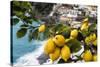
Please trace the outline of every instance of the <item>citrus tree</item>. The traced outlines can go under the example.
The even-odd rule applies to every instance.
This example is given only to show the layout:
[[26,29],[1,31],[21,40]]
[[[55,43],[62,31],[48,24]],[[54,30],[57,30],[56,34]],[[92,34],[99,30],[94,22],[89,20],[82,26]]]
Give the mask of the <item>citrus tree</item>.
[[[61,23],[63,22],[58,22],[54,21],[50,22],[48,19],[46,22],[41,20],[42,18],[46,17],[46,14],[42,13],[42,9],[35,9],[34,11],[33,3],[31,2],[12,1],[11,4],[11,11],[12,9],[11,16],[11,28],[14,24],[15,25],[21,22],[20,21],[24,22],[20,25],[20,29],[16,32],[17,38],[21,38],[28,34],[28,37],[29,41],[36,40],[47,40],[46,44],[43,45],[45,45],[44,50],[43,48],[45,54],[49,56],[52,61],[53,62],[58,59],[61,59],[57,62],[60,63],[64,63],[75,62],[84,60],[85,62],[92,61],[97,61],[97,19],[93,20],[95,21],[93,22],[88,21],[92,19],[93,18],[84,16],[85,19],[82,19],[81,22],[81,26],[78,28],[74,28],[67,24]],[[72,55],[75,53],[79,52],[82,48],[82,46],[84,47],[84,51],[79,55],[74,55],[76,58],[77,59],[73,59]],[[39,6],[36,7],[40,8]],[[50,6],[49,4],[48,8]]]

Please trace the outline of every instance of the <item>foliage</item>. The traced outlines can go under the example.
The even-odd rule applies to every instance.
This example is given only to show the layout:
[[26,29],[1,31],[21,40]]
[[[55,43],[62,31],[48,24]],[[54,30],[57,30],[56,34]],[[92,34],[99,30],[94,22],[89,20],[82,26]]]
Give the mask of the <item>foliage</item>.
[[[59,35],[59,34],[64,36],[66,40],[67,39],[70,38],[70,33],[73,28],[69,25],[65,24],[61,22],[57,22],[53,21],[52,23],[46,22],[42,23],[44,22],[40,19],[44,17],[39,11],[43,11],[41,9],[37,10],[34,10],[33,5],[33,3],[31,2],[24,1],[26,2],[18,1],[12,1],[11,4],[12,9],[11,16],[11,26],[18,24],[21,20],[23,22],[20,27],[21,28],[17,31],[16,36],[17,34],[17,38],[21,38],[25,36],[27,33],[28,35],[28,40],[31,41],[34,39],[41,40],[43,40],[54,37],[55,35]],[[70,47],[71,53],[75,53],[79,51],[79,49],[80,51],[82,47],[80,46],[84,46],[85,50],[89,50],[90,49],[95,55],[97,52],[97,46],[94,46],[92,45],[93,43],[90,43],[92,46],[87,45],[86,44],[84,40],[84,39],[92,33],[95,33],[97,36],[96,32],[97,34],[97,21],[93,22],[92,22],[87,30],[80,30],[80,28],[76,30],[78,30],[78,37],[75,39],[70,39],[66,44]],[[46,27],[46,28],[44,32],[39,32],[38,29],[43,23]],[[71,59],[73,58],[69,58],[67,62],[66,63],[74,61],[82,60],[81,56],[75,56],[79,59],[75,60]],[[57,63],[61,63],[64,62],[61,58],[60,61]],[[92,19],[90,18],[89,18],[90,20]],[[95,51],[95,52],[92,51],[96,50]],[[37,7],[39,7],[38,5]]]

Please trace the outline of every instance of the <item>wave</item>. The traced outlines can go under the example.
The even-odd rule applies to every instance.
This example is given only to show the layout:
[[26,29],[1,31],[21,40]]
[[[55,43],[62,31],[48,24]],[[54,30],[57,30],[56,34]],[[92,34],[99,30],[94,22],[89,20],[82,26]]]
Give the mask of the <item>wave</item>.
[[46,42],[44,41],[40,42],[40,45],[41,43],[40,47],[33,51],[34,52],[28,53],[18,59],[17,60],[15,64],[13,65],[16,66],[19,65],[17,66],[22,65],[39,65],[39,63],[37,59],[38,56],[42,54],[40,53],[43,53],[43,49],[44,45],[42,45]]
[[[46,39],[45,41],[39,42],[41,44],[39,48],[38,48],[32,52],[26,54],[18,59],[17,58],[17,62],[13,64],[15,65],[14,66],[18,67],[21,66],[19,67],[26,66],[31,66],[36,65],[40,65],[39,60],[37,59],[43,52],[44,44],[46,43]],[[42,64],[57,64],[57,63],[61,57],[59,59],[52,63],[53,62],[49,59],[46,59],[48,60],[44,63]],[[84,50],[83,46],[82,48],[79,52],[72,54],[72,56],[75,55],[80,55]],[[74,57],[73,56],[73,58],[74,58]]]

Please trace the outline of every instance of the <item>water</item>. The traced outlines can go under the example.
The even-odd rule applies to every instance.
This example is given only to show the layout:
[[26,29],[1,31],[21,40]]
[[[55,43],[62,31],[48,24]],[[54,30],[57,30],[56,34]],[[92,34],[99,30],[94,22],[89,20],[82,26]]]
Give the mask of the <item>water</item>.
[[[16,32],[17,32],[19,28],[20,30],[19,26],[22,24],[20,23],[15,26],[13,26],[13,49],[12,47],[13,51],[13,62],[14,66],[18,67],[22,67],[26,65],[29,66],[36,65],[40,65],[39,60],[37,59],[43,52],[45,42],[46,44],[46,40],[44,41],[40,41],[34,40],[31,42],[28,41],[28,34],[27,34],[22,38],[18,39],[16,36]],[[58,60],[54,61],[54,63],[52,63],[52,62],[50,59],[46,59],[48,60],[42,64],[57,64],[57,62],[58,62],[60,58]],[[73,54],[73,55],[77,55],[81,54],[84,50],[85,49],[81,49],[78,53]],[[43,58],[42,60],[44,60]]]
[[35,52],[33,51],[38,48],[40,45],[40,44],[35,41],[29,42],[28,39],[28,34],[27,34],[22,38],[17,38],[16,36],[16,32],[21,28],[19,27],[22,23],[20,20],[20,23],[16,24],[18,25],[13,26],[13,49],[12,47],[13,51],[13,55],[11,56],[13,56],[12,60],[13,58],[13,63],[16,63],[16,60],[28,53],[33,52],[31,51]]
[[[26,65],[30,65],[28,66],[33,65],[40,65],[39,62],[39,60],[37,59],[43,52],[44,44],[46,43],[46,39],[45,41],[40,41],[34,40],[31,42],[28,41],[28,34],[27,34],[22,38],[20,38],[20,39],[16,37],[16,32],[21,28],[19,27],[22,23],[20,20],[20,23],[16,24],[18,25],[13,26],[13,33],[12,31],[13,35],[12,34],[13,38],[13,44],[12,44],[13,46],[12,50],[13,48],[13,56],[12,54],[13,58],[10,58],[14,60],[13,61],[14,66],[18,67],[21,66],[19,67]],[[52,63],[47,60],[48,61],[43,64],[48,64]],[[36,23],[35,25],[37,25]]]

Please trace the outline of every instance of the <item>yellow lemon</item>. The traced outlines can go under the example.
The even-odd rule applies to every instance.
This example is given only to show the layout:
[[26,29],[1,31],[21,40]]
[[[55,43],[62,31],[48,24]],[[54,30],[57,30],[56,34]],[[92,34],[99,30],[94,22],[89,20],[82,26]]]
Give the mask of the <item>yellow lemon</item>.
[[90,42],[92,42],[92,38],[93,38],[92,34],[89,35]]
[[56,47],[55,51],[53,53],[49,54],[50,59],[53,61],[57,60],[59,58],[60,54],[60,48]]
[[76,38],[78,35],[78,31],[79,30],[75,29],[71,31],[70,37]]
[[93,40],[93,45],[96,46],[97,46],[97,38],[94,42]]
[[86,18],[82,21],[82,24],[80,29],[83,30],[87,30],[89,26],[89,22],[87,21],[90,19]]
[[90,50],[86,50],[83,55],[83,60],[87,62],[92,60],[92,54]]
[[52,39],[49,39],[44,47],[44,53],[47,54],[52,53],[55,49],[55,45]]
[[93,61],[97,61],[97,55],[93,55]]
[[83,23],[80,29],[83,30],[88,30],[89,26],[89,23]]
[[91,37],[92,42],[93,41],[96,40],[96,34],[94,33],[90,35]]
[[88,37],[85,38],[85,43],[88,45],[90,42],[90,38]]
[[82,22],[85,23],[83,22],[88,22],[88,20],[90,19],[86,18],[85,19],[84,18]]
[[38,29],[39,32],[44,32],[45,30],[45,25],[43,25],[45,24],[41,25]]
[[61,58],[65,61],[66,61],[70,58],[71,52],[69,47],[65,45],[64,46],[61,50]]
[[58,46],[60,46],[58,47],[64,46],[65,42],[65,40],[64,36],[60,35],[56,35],[53,39],[54,43]]

